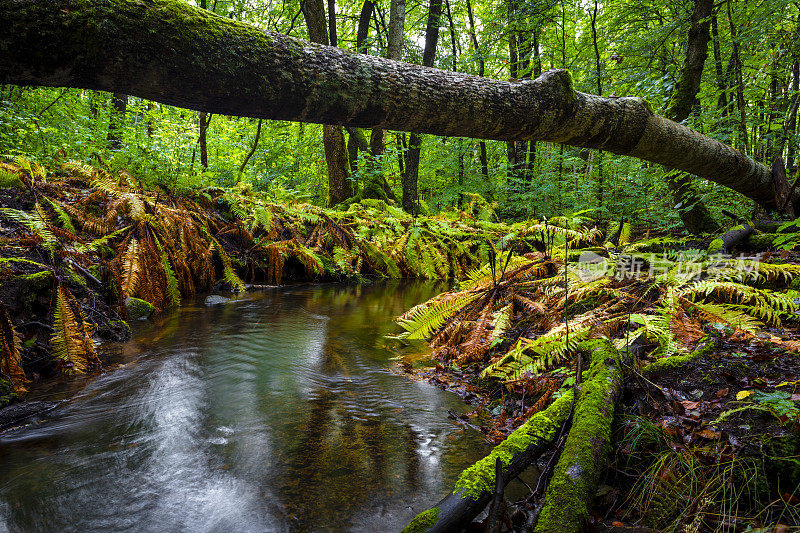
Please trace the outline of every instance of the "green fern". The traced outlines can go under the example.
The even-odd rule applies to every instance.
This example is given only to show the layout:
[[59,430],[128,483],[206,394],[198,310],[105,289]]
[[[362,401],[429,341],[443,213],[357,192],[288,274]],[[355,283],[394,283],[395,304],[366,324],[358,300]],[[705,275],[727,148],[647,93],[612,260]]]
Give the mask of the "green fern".
[[211,245],[212,251],[216,251],[219,257],[223,267],[223,279],[231,288],[234,292],[244,292],[246,289],[245,283],[238,276],[233,268],[230,258],[216,238],[209,236],[211,240]]
[[479,297],[479,292],[465,292],[452,294],[447,297],[435,298],[412,308],[397,320],[399,324],[406,332],[399,334],[398,338],[412,340],[429,338],[432,333],[443,325],[452,315],[456,311],[462,308]]
[[59,244],[59,242],[49,229],[47,220],[43,217],[41,208],[37,202],[34,213],[29,213],[19,210],[11,208],[0,208],[0,214],[6,218],[25,226],[42,240],[42,246],[52,252]]
[[162,266],[166,279],[165,298],[166,308],[176,308],[180,306],[181,296],[179,286],[179,282],[171,265],[166,252],[161,252],[161,258]]

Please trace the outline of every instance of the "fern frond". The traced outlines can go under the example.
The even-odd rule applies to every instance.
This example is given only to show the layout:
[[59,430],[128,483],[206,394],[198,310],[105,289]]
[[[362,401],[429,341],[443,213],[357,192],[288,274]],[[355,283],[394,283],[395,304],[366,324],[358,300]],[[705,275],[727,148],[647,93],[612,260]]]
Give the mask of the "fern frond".
[[52,200],[50,198],[44,197],[55,212],[58,219],[61,223],[63,228],[72,233],[75,234],[77,233],[75,228],[69,215],[58,203]]
[[211,237],[212,246],[212,250],[217,252],[223,267],[223,280],[236,292],[244,292],[246,289],[245,284],[237,274],[233,268],[230,258],[218,241],[213,237]]
[[700,302],[691,302],[691,306],[697,309],[701,319],[707,322],[717,322],[726,323],[736,328],[751,334],[756,334],[764,325],[764,323],[744,311],[741,307],[728,304],[719,304]]
[[62,361],[64,372],[70,374],[84,373],[89,363],[97,360],[97,355],[94,349],[94,344],[84,319],[73,311],[72,305],[76,303],[73,296],[63,285],[59,284],[57,292],[54,310],[53,333],[51,337],[51,344],[53,348],[53,356]]
[[462,291],[445,297],[435,298],[414,307],[396,320],[405,331],[397,337],[411,340],[416,339],[423,339],[429,337],[431,333],[443,325],[454,313],[479,297],[479,292]]
[[120,258],[120,268],[122,283],[122,288],[124,296],[131,296],[135,294],[139,286],[143,272],[143,267],[139,248],[139,242],[135,237],[131,237],[123,253]]
[[14,392],[19,393],[27,392],[24,384],[29,382],[21,366],[22,358],[22,347],[20,338],[14,327],[9,314],[4,305],[0,302],[0,375],[11,382]]
[[181,296],[179,286],[179,282],[171,265],[166,253],[162,251],[161,258],[162,266],[166,280],[165,295],[166,297],[165,308],[176,308],[180,306],[180,300]]

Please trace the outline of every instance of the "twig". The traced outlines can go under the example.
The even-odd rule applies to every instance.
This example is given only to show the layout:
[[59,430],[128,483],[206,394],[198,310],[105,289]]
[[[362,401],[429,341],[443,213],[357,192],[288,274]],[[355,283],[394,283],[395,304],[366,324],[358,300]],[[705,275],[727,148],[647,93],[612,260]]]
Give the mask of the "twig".
[[501,524],[502,514],[502,507],[504,487],[503,480],[503,464],[501,458],[497,456],[495,466],[495,485],[494,496],[487,519],[487,524],[486,533],[499,533]]
[[54,101],[49,104],[37,114],[37,118],[40,117],[46,111],[56,103],[64,96],[68,93],[66,89],[62,91],[62,92]]

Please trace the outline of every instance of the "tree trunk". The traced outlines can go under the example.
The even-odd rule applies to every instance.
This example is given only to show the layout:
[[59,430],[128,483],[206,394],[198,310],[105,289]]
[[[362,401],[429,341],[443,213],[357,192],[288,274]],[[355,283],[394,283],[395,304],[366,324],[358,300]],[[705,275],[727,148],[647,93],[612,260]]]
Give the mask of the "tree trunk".
[[[349,178],[347,151],[341,126],[323,125],[323,140],[326,163],[328,171],[328,199],[329,205],[335,205],[353,196],[353,190],[352,183]],[[325,17],[325,7],[322,0],[306,0],[302,5],[311,41],[325,45],[329,43]],[[331,12],[328,16],[332,19],[331,23],[335,28],[335,12]],[[335,33],[331,38],[336,39]]]
[[740,56],[738,39],[735,26],[732,17],[731,4],[733,0],[729,0],[726,4],[728,20],[731,34],[732,53],[731,60],[733,68],[733,72],[736,77],[736,100],[739,113],[739,128],[742,139],[741,142],[744,146],[746,154],[751,154],[749,139],[746,124],[746,103],[744,98],[742,65]]
[[112,150],[119,150],[122,146],[122,137],[124,129],[127,107],[128,95],[116,92],[113,92],[111,100],[111,105],[107,138],[107,143]]
[[[469,24],[468,29],[474,52],[477,57],[479,68],[478,75],[483,77],[485,72],[485,60],[478,43],[473,12],[470,0],[466,0],[466,5]],[[490,181],[488,163],[487,149],[485,141],[480,141],[479,145],[481,169],[482,174],[489,188],[489,197],[491,198],[493,195],[492,185]]]
[[[508,82],[431,69],[311,44],[283,35],[265,31],[203,11],[177,0],[116,0],[113,4],[94,0],[0,0],[0,23],[5,30],[0,36],[0,83],[64,87],[116,91],[172,105],[214,113],[272,119],[337,124],[499,140],[519,139],[558,142],[631,156],[699,175],[743,194],[767,208],[774,208],[770,170],[738,151],[653,113],[646,102],[638,97],[604,98],[575,91],[568,71],[548,71],[534,81]],[[142,20],[147,20],[149,32],[142,32]]]
[[[598,96],[602,96],[603,91],[602,84],[602,78],[601,61],[598,44],[596,23],[598,14],[598,9],[599,1],[594,0],[594,8],[591,17],[591,22],[593,46],[595,53],[595,68],[597,91]],[[603,157],[603,152],[599,151],[597,159],[598,179],[597,195],[598,207],[602,212],[604,201],[604,192]]]
[[348,165],[347,153],[342,126],[323,125],[323,137],[325,156],[328,167],[328,181],[329,185],[328,204],[332,206],[351,198],[354,194],[352,184],[347,171]]
[[207,130],[210,122],[210,118],[206,112],[199,112],[199,134],[198,141],[200,152],[200,158],[201,164],[204,169],[208,168],[207,139]]
[[405,0],[391,0],[390,9],[389,25],[387,41],[387,58],[394,60],[402,61],[402,52],[403,38],[405,26],[405,11],[406,5]]
[[784,140],[788,141],[787,158],[787,169],[795,167],[795,153],[797,144],[796,137],[798,105],[800,105],[800,61],[795,57],[792,67],[792,103],[786,127],[784,131]]
[[726,78],[723,72],[722,59],[720,48],[717,13],[716,11],[712,13],[711,24],[711,31],[715,64],[715,70],[717,85],[719,93],[717,107],[718,111],[722,117],[727,117],[728,113],[727,90]]
[[254,138],[253,145],[251,149],[247,154],[239,168],[239,175],[237,178],[237,182],[238,182],[246,166],[251,158],[254,154],[257,149],[260,137],[263,119],[259,119],[256,134]]
[[[408,149],[406,153],[405,172],[402,176],[402,184],[403,196],[402,201],[403,209],[411,213],[418,213],[418,180],[422,141],[422,137],[413,131],[410,137]],[[430,67],[434,64],[439,33],[439,29],[442,7],[442,0],[430,0],[426,30],[425,44],[423,52],[423,67]]]
[[[710,39],[710,24],[714,0],[695,0],[691,21],[684,64],[673,92],[667,114],[673,121],[682,122],[688,118],[696,104],[708,51],[708,46]],[[667,182],[675,204],[682,222],[689,232],[695,234],[716,232],[720,227],[713,218],[693,185],[691,177],[684,172],[674,173],[669,172],[667,176]]]

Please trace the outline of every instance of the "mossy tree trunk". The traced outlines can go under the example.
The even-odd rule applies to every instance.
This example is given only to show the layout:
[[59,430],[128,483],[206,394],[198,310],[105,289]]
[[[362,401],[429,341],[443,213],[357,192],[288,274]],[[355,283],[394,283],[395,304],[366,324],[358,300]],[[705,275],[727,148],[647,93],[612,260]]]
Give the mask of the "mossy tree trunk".
[[119,150],[122,146],[123,140],[122,140],[127,110],[128,95],[120,93],[114,92],[111,97],[111,101],[109,121],[107,136],[107,142],[109,147],[113,150]]
[[[326,124],[323,127],[323,141],[326,164],[328,171],[328,204],[332,206],[342,202],[352,197],[354,193],[348,170],[348,162],[347,151],[342,126]],[[322,0],[306,0],[302,5],[303,14],[307,25],[310,39],[315,42],[326,46],[329,42],[325,16],[325,6]],[[335,11],[328,14],[331,21],[331,27],[335,29]],[[335,47],[337,42],[330,43]],[[331,35],[335,39],[336,35]]]
[[581,347],[591,352],[591,366],[586,380],[579,388],[572,426],[550,480],[545,496],[545,502],[535,529],[536,533],[547,533],[556,531],[566,533],[580,533],[586,526],[592,501],[596,493],[598,483],[606,465],[611,445],[611,435],[616,401],[622,392],[623,378],[618,359],[620,355],[608,340],[584,342]]
[[178,0],[116,0],[113,4],[96,0],[0,0],[0,83],[81,88],[114,91],[211,113],[352,126],[501,140],[540,140],[598,149],[639,158],[698,175],[740,192],[769,209],[774,208],[770,169],[734,149],[655,114],[644,100],[635,97],[607,98],[576,92],[567,71],[549,71],[533,81],[509,82],[422,67],[371,56],[349,53],[262,30],[198,9]]
[[[405,171],[401,177],[403,194],[402,199],[403,209],[411,213],[417,213],[419,209],[418,183],[419,167],[423,137],[416,132],[412,132],[405,157]],[[442,11],[442,0],[430,0],[427,21],[422,63],[424,67],[432,67],[435,60],[439,34],[439,28]]]
[[[708,46],[711,39],[710,26],[714,0],[694,0],[684,64],[672,94],[667,116],[678,123],[687,119],[697,104],[697,96],[699,92],[704,68],[708,53]],[[677,173],[668,173],[667,180],[675,205],[679,205],[678,211],[680,218],[688,231],[695,234],[715,232],[719,230],[719,226],[710,213],[695,187],[690,176],[682,172]]]
[[536,414],[516,430],[504,441],[493,449],[490,454],[462,472],[451,493],[438,502],[436,506],[417,515],[402,532],[405,533],[443,533],[459,531],[484,510],[492,498],[496,483],[496,462],[499,458],[502,464],[503,487],[523,472],[551,446],[570,415],[572,402],[571,391],[555,401],[543,411]]

